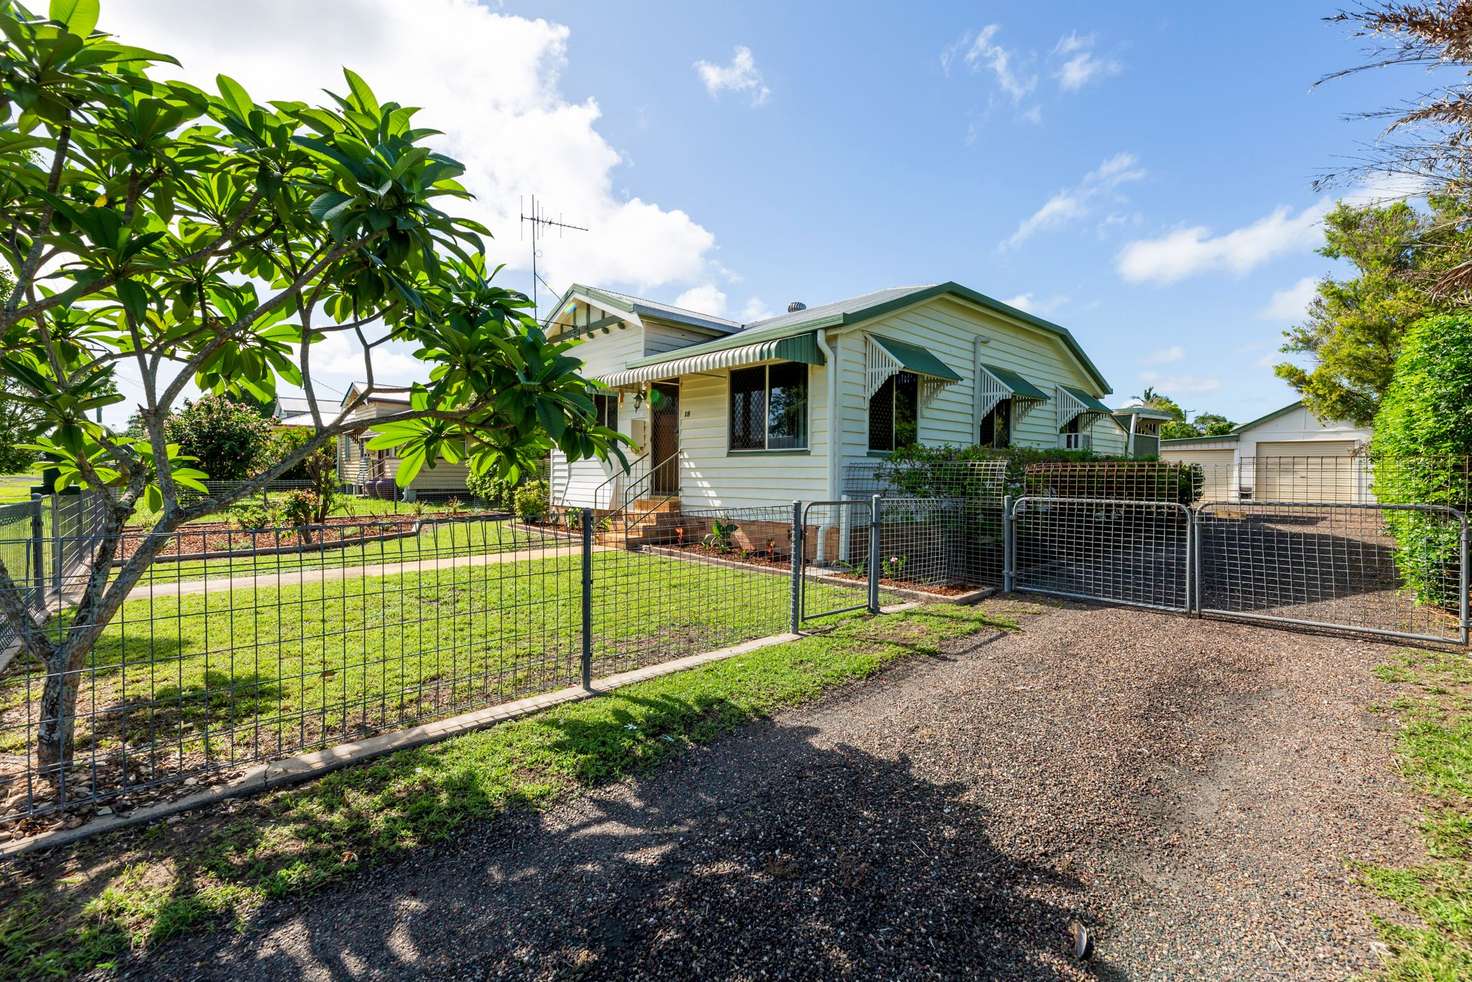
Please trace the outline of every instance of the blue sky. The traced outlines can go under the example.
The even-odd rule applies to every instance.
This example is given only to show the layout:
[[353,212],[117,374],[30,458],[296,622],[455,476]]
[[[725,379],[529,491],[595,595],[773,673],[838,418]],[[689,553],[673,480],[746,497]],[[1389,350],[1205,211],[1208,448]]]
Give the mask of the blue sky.
[[[688,4],[509,3],[506,11],[553,19],[572,28],[562,86],[569,97],[595,96],[603,113],[598,129],[630,158],[616,176],[620,188],[687,211],[717,236],[719,262],[741,278],[721,287],[737,311],[750,296],[775,310],[791,298],[815,302],[900,283],[956,279],[1002,299],[1028,295],[1039,312],[1076,330],[1121,397],[1155,381],[1189,407],[1249,418],[1293,398],[1261,361],[1276,349],[1285,320],[1264,315],[1276,294],[1331,269],[1294,228],[1247,249],[1259,256],[1284,239],[1295,243],[1243,270],[1213,260],[1171,282],[1128,281],[1118,267],[1126,245],[1203,225],[1215,236],[1250,226],[1286,206],[1293,220],[1320,201],[1310,181],[1375,134],[1374,126],[1340,118],[1398,97],[1385,73],[1312,87],[1317,77],[1352,62],[1359,50],[1341,28],[1321,21],[1330,4],[1244,4],[1225,17],[1217,5],[1140,3],[790,4],[757,2],[696,8]],[[1083,194],[1082,208],[1008,246],[1020,225],[1059,192],[1078,194],[1086,175],[1120,153],[1132,156],[1129,179]],[[729,66],[736,45],[748,47],[768,95],[753,99],[754,90],[707,91],[692,66],[699,59]],[[1081,87],[1064,88],[1061,69],[1081,51],[1099,68]],[[993,66],[997,49],[1005,51],[1012,92]],[[978,58],[964,57],[988,25],[996,25]]]
[[[1343,28],[1323,22],[1333,3],[1193,4],[990,3],[922,4],[509,2],[489,7],[467,0],[340,0],[314,5],[288,0],[238,0],[207,19],[187,0],[109,0],[100,25],[130,42],[178,54],[186,77],[208,85],[219,70],[239,78],[257,99],[310,97],[320,87],[340,88],[338,65],[355,67],[387,98],[425,107],[421,120],[445,130],[444,145],[469,165],[465,181],[479,196],[471,211],[497,231],[490,250],[513,286],[530,288],[529,251],[514,221],[524,197],[536,192],[555,214],[593,229],[545,242],[540,269],[558,290],[577,279],[743,319],[884,287],[954,279],[1073,329],[1114,386],[1116,403],[1153,383],[1192,410],[1216,410],[1243,421],[1294,398],[1267,366],[1316,278],[1335,270],[1313,251],[1331,195],[1315,194],[1310,182],[1377,135],[1374,123],[1342,118],[1413,94],[1416,77],[1369,74],[1314,88],[1316,78],[1354,62],[1360,50]],[[341,386],[360,374],[356,351],[313,356],[325,379]],[[392,353],[379,378],[420,374],[405,352]]]

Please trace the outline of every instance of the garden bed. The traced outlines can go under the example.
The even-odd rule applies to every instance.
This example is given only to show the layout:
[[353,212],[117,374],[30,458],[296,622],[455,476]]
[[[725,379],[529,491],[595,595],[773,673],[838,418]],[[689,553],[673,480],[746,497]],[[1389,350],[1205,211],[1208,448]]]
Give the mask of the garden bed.
[[[275,528],[249,531],[227,521],[189,524],[173,533],[165,551],[156,556],[155,563],[222,559],[245,555],[278,555],[317,552],[351,547],[365,543],[392,541],[418,536],[424,522],[439,523],[456,520],[499,520],[508,517],[503,513],[478,513],[458,516],[437,516],[431,519],[413,515],[391,515],[366,519],[352,516],[333,518],[306,528]],[[149,533],[126,529],[122,536],[114,566],[120,566],[138,550]]]

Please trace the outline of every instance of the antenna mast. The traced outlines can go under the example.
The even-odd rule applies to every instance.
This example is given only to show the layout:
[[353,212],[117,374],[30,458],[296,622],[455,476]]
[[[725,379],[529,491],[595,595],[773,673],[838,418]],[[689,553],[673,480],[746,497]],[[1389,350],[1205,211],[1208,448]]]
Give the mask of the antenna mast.
[[541,210],[535,194],[530,196],[530,214],[527,210],[526,200],[522,199],[520,219],[524,240],[527,227],[530,227],[532,277],[532,297],[534,304],[534,318],[540,323],[538,295],[538,288],[540,280],[537,269],[537,262],[539,254],[539,242],[544,229],[556,229],[560,238],[564,230],[589,231],[586,227],[578,226],[547,218]]

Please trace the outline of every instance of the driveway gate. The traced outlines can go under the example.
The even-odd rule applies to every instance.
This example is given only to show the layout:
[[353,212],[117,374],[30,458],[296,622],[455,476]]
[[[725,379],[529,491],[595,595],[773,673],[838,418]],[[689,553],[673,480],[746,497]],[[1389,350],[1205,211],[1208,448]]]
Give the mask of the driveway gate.
[[1198,607],[1201,613],[1242,619],[1348,630],[1404,639],[1468,643],[1467,523],[1464,515],[1444,505],[1254,502],[1204,504],[1196,511]]
[[1191,608],[1192,513],[1186,505],[1164,501],[1026,496],[1016,500],[1010,512],[1008,551],[1008,589],[1183,612]]

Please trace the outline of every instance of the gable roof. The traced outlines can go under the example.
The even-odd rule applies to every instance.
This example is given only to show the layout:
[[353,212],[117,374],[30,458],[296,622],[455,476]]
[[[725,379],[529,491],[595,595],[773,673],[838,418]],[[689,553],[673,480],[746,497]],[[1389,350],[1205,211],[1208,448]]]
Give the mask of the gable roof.
[[564,309],[568,302],[579,298],[596,306],[640,317],[645,316],[720,332],[726,334],[741,330],[742,326],[739,322],[702,313],[673,305],[582,284],[573,284],[563,295],[544,321],[544,327]]
[[1213,436],[1203,436],[1167,439],[1161,440],[1161,445],[1186,446],[1209,442],[1236,441],[1247,430],[1287,414],[1302,407],[1304,402],[1299,400],[1257,418],[1241,424],[1226,433]]
[[[939,284],[886,289],[737,326],[726,336],[631,362],[629,368],[657,365],[664,362],[760,341],[773,340],[825,328],[850,326],[878,318],[898,310],[944,296],[950,296],[970,302],[1051,334],[1059,339],[1105,395],[1113,390],[1071,333],[1067,329],[952,281]],[[632,303],[632,299],[606,291],[593,291],[576,285],[567,295],[580,291],[590,298],[597,294]],[[735,323],[720,319],[706,318],[712,326]],[[654,316],[669,320],[668,315],[651,310]],[[664,307],[677,312],[681,308]]]

